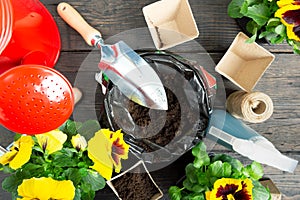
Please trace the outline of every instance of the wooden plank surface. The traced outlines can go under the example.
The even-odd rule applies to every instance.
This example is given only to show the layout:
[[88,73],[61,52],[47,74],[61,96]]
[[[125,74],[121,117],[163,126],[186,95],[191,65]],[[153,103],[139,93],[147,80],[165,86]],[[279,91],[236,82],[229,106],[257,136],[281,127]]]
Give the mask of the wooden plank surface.
[[[287,44],[277,45],[269,45],[265,43],[260,44],[274,54],[276,58],[254,90],[266,93],[272,98],[274,105],[274,112],[271,118],[262,124],[247,124],[255,130],[270,140],[282,153],[300,161],[300,76],[299,68],[300,56],[293,54],[291,49]],[[57,15],[56,7],[60,0],[41,0],[53,16],[58,26],[61,36],[62,46],[60,58],[56,66],[73,84],[78,83],[86,96],[98,97],[100,93],[96,83],[90,80],[97,69],[96,65],[99,59],[98,52],[86,45],[82,38]],[[65,0],[77,9],[90,24],[102,32],[104,39],[110,38],[125,31],[144,28],[146,24],[141,9],[155,0],[129,0],[125,1],[117,0]],[[200,34],[195,41],[205,48],[215,63],[221,59],[236,35],[241,29],[234,20],[227,16],[227,6],[230,0],[189,0]],[[265,165],[265,175],[271,178],[283,195],[283,199],[300,200],[300,167],[298,166],[294,173],[287,173]],[[165,194],[170,185],[174,185],[184,172],[184,167],[191,159],[189,155],[185,155],[173,164],[159,171],[152,172],[153,177]],[[89,114],[95,112],[99,112],[101,105],[101,99],[85,98],[79,103],[76,112]],[[0,144],[7,145],[12,141],[13,134],[1,127]],[[236,157],[240,158],[245,163],[249,163],[249,160],[229,151],[220,145],[215,145],[213,152],[227,152]],[[115,199],[109,188],[98,192],[96,199]],[[203,57],[203,52],[199,52],[193,44],[185,47],[183,52]],[[224,78],[224,82],[227,92],[236,88]],[[0,199],[10,199],[9,194],[0,189]],[[140,35],[140,39],[137,43],[150,38]],[[210,61],[204,61],[203,65],[210,65]],[[0,182],[5,177],[0,173]],[[168,199],[167,194],[162,199]]]

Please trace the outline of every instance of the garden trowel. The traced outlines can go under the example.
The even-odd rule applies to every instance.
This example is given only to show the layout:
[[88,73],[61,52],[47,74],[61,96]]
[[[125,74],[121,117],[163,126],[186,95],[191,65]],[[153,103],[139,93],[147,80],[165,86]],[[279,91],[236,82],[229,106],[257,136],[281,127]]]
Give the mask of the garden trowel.
[[57,8],[59,14],[64,20],[64,21],[81,34],[81,35],[90,46],[95,46],[101,50],[101,59],[99,65],[100,70],[118,87],[123,94],[133,101],[141,105],[152,109],[167,110],[168,107],[166,94],[162,83],[158,76],[151,66],[126,44],[122,41],[112,45],[105,45],[100,32],[89,25],[73,7],[66,3],[60,3]]

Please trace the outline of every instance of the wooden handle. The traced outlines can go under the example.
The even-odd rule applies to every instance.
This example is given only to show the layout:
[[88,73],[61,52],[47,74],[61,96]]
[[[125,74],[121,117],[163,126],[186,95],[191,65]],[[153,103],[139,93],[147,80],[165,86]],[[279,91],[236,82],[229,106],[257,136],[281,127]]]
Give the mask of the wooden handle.
[[93,46],[92,41],[95,37],[96,36],[100,36],[101,38],[101,33],[97,30],[90,26],[76,10],[70,5],[68,3],[62,2],[57,7],[57,11],[58,13],[64,21],[77,31],[84,39],[88,45]]

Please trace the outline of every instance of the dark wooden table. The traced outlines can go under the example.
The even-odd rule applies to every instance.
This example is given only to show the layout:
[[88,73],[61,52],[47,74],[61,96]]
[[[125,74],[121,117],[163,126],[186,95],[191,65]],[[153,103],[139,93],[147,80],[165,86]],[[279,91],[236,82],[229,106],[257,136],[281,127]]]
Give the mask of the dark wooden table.
[[[300,56],[294,54],[289,46],[285,44],[275,46],[261,43],[262,46],[274,54],[276,58],[257,85],[255,90],[268,94],[274,102],[274,112],[271,118],[262,124],[247,124],[268,139],[284,154],[300,161],[300,75],[299,70]],[[58,16],[56,9],[59,0],[41,0],[53,16],[58,25],[61,36],[62,45],[60,57],[55,68],[61,72],[75,85],[83,91],[83,99],[77,106],[75,112],[80,113],[86,112],[85,116],[91,113],[91,118],[95,115],[94,111],[101,107],[101,100],[97,99],[98,89],[93,76],[95,68],[84,68],[94,64],[99,60],[99,56],[90,46],[86,45],[83,39]],[[108,0],[65,0],[75,7],[92,26],[101,31],[105,39],[123,32],[146,27],[146,23],[141,8],[155,1],[147,0],[142,1],[134,0],[121,1],[117,0],[112,1]],[[227,16],[227,6],[230,0],[189,0],[200,34],[195,41],[203,46],[215,63],[219,62],[236,35],[241,29],[234,20]],[[287,173],[265,165],[265,176],[271,178],[283,195],[283,199],[300,200],[300,167],[298,166],[294,173]],[[190,155],[184,155],[177,161],[163,169],[151,173],[154,179],[165,194],[163,199],[168,199],[167,192],[169,186],[174,185],[184,172],[184,167],[190,160]],[[239,158],[246,164],[251,161],[219,145],[215,145],[211,152],[225,152]],[[9,145],[14,135],[2,127],[0,141],[1,145]],[[98,193],[96,199],[116,199],[108,187]],[[227,91],[234,89],[233,85],[224,78],[224,84]],[[0,195],[1,200],[11,199],[9,194],[1,190]],[[192,45],[186,53],[195,55],[204,53],[195,51]],[[6,176],[1,173],[0,182]]]

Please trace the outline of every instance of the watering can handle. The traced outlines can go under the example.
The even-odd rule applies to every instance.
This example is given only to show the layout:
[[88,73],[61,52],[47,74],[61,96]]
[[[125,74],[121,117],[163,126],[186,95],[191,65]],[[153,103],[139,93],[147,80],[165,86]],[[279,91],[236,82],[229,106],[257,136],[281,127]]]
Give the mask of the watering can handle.
[[70,4],[63,2],[57,6],[57,11],[61,18],[68,24],[78,32],[84,39],[88,45],[93,46],[93,42],[92,42],[95,38],[95,36],[100,36],[101,38],[101,33],[97,30],[89,25],[83,18]]

